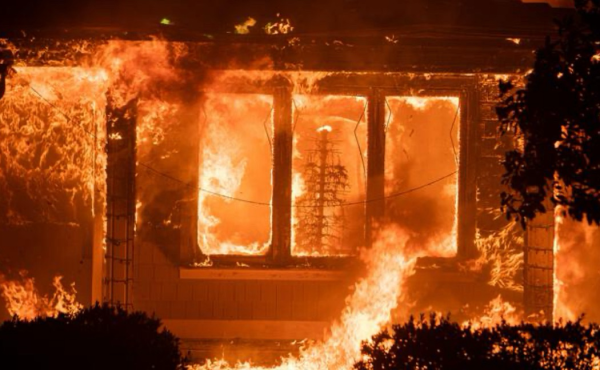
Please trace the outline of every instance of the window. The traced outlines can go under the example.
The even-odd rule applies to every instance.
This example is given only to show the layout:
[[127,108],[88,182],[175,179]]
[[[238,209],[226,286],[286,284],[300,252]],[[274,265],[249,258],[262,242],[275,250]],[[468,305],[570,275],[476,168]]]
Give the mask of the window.
[[208,94],[204,103],[206,118],[201,124],[200,135],[199,186],[204,190],[198,192],[198,244],[204,255],[264,255],[268,249],[271,223],[270,216],[271,178],[272,96],[255,94]]
[[[386,222],[398,224],[413,231],[415,235],[427,233],[439,243],[446,243],[449,255],[462,254],[474,240],[475,184],[465,179],[473,178],[472,159],[475,111],[464,109],[464,102],[473,105],[475,81],[470,77],[420,77],[398,74],[331,74],[315,78],[310,72],[279,74],[274,72],[228,71],[218,81],[218,91],[208,94],[205,102],[206,122],[201,126],[199,179],[201,188],[199,195],[198,243],[204,255],[221,256],[227,260],[255,261],[284,265],[310,261],[332,261],[332,257],[354,256],[358,247],[369,245],[378,227]],[[417,196],[400,198],[399,193],[421,187]],[[416,225],[415,220],[426,215],[431,221]]]

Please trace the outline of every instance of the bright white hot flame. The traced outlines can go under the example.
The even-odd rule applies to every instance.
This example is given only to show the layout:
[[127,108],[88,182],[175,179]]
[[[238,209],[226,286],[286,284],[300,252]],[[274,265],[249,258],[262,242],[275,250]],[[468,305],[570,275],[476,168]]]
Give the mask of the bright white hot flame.
[[328,132],[332,132],[332,127],[328,125],[326,125],[319,127],[317,130],[317,132],[321,132],[325,131]]

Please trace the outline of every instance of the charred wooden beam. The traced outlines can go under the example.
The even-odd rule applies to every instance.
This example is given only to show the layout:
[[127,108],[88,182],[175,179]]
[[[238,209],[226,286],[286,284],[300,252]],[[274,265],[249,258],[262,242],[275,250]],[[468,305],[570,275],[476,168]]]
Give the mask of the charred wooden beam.
[[184,193],[183,201],[179,202],[179,207],[181,216],[180,225],[180,230],[179,263],[183,266],[188,266],[198,261],[202,261],[206,258],[201,258],[202,253],[198,245],[198,198],[199,180],[198,171],[200,163],[200,125],[197,118],[200,117],[201,106],[198,104],[193,104],[185,110],[181,119],[187,136],[191,138],[189,145],[189,155],[190,159],[186,167],[186,173],[196,174],[187,178],[186,187],[182,190]]
[[274,117],[273,164],[272,182],[273,186],[272,201],[272,232],[271,247],[269,253],[272,262],[276,264],[285,264],[291,258],[291,235],[292,175],[293,138],[292,127],[292,102],[291,89],[283,78],[280,85],[274,89]]
[[374,233],[383,219],[385,207],[384,194],[385,150],[385,97],[380,90],[374,88],[368,96],[367,117],[368,128],[367,135],[367,186],[366,197],[367,199],[366,208],[365,242],[370,246],[374,237]]
[[470,86],[463,91],[460,96],[460,107],[461,111],[460,124],[460,141],[458,171],[458,206],[457,213],[458,217],[457,238],[457,257],[466,259],[476,257],[478,253],[475,243],[476,228],[477,220],[477,173],[478,143],[480,140],[477,131],[479,119],[479,107],[480,101],[478,91],[474,86]]

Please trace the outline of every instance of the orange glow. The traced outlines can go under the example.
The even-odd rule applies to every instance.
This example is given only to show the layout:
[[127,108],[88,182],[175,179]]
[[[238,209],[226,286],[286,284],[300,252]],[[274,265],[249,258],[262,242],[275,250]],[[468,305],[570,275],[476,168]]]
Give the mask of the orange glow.
[[484,267],[488,267],[490,276],[488,282],[492,286],[522,292],[524,287],[519,281],[524,261],[523,248],[524,242],[521,231],[521,226],[516,222],[510,222],[502,229],[485,237],[478,235],[475,242],[480,255],[478,259],[467,262],[468,268],[472,271],[481,271]]
[[0,289],[2,296],[6,302],[6,308],[11,316],[17,316],[22,319],[27,320],[32,320],[38,317],[55,317],[60,313],[69,314],[73,314],[80,310],[83,306],[76,301],[76,292],[74,282],[70,287],[70,292],[65,290],[61,282],[62,277],[58,276],[54,277],[53,284],[55,291],[51,297],[40,295],[35,285],[34,279],[28,276],[26,271],[21,272],[22,282],[12,280],[6,281],[0,281]]
[[205,255],[226,254],[253,255],[265,254],[270,236],[270,208],[262,204],[252,204],[232,198],[255,201],[259,200],[269,204],[271,191],[271,156],[270,139],[272,132],[270,116],[272,98],[263,95],[219,94],[208,94],[204,108],[207,113],[207,120],[202,128],[203,132],[201,146],[199,175],[201,189],[198,194],[198,204],[199,246]]
[[[16,75],[9,79],[7,93],[0,103],[0,140],[3,144],[0,148],[0,162],[4,163],[4,171],[0,171],[0,186],[3,190],[6,215],[0,215],[8,224],[21,224],[42,221],[46,222],[75,223],[79,222],[74,210],[78,201],[82,201],[93,212],[95,197],[103,197],[103,191],[93,191],[105,188],[104,171],[106,158],[102,146],[105,137],[104,122],[104,112],[105,102],[103,92],[107,80],[104,72],[99,69],[56,67],[18,67]],[[23,205],[24,198],[33,202],[28,208]]]
[[504,301],[500,295],[490,301],[484,308],[484,313],[480,316],[469,320],[463,323],[463,327],[470,327],[473,331],[482,328],[491,328],[504,322],[505,322],[511,325],[517,325],[522,321],[523,317],[522,312],[519,312],[511,303]]
[[600,238],[600,230],[597,226],[589,225],[585,222],[578,222],[562,215],[560,207],[556,207],[555,216],[555,228],[554,249],[555,267],[554,290],[554,307],[555,319],[572,320],[585,313],[585,319],[591,321],[598,321],[600,317],[600,310],[598,310],[596,296],[590,291],[596,291],[600,280],[600,269],[597,262],[600,255],[598,248],[598,242]]
[[[405,299],[403,287],[406,278],[412,274],[417,255],[407,251],[406,245],[408,238],[401,229],[391,227],[384,230],[372,248],[363,250],[360,255],[367,268],[366,276],[355,284],[353,293],[346,298],[346,305],[339,320],[333,324],[325,340],[302,349],[299,356],[283,358],[281,365],[271,368],[283,370],[351,369],[355,361],[359,358],[362,341],[368,340],[391,320],[391,311]],[[228,364],[222,360],[209,361],[204,365],[194,365],[189,368],[195,370],[238,369],[267,369],[267,367],[256,367],[248,363]]]
[[346,206],[335,206],[328,203],[322,208],[323,215],[330,222],[336,219],[343,220],[334,225],[330,224],[324,227],[323,247],[303,245],[297,241],[301,214],[306,218],[306,208],[292,208],[293,233],[292,238],[292,254],[298,256],[334,256],[353,255],[363,244],[364,222],[364,205],[360,202],[365,200],[366,176],[363,165],[366,160],[366,119],[364,115],[366,102],[365,98],[348,96],[294,95],[294,145],[292,198],[294,206],[306,206],[302,202],[307,195],[307,168],[318,155],[315,151],[322,132],[326,132],[331,141],[333,151],[327,160],[330,165],[339,165],[343,167],[347,175],[348,186],[340,189],[337,195],[344,203],[359,203]]
[[[460,113],[458,105],[460,101],[455,97],[409,97],[387,97],[386,126],[387,130],[386,143],[385,194],[391,195],[441,177],[453,171],[458,171],[460,147],[459,142]],[[456,255],[457,231],[458,174],[437,185],[426,188],[406,198],[394,198],[386,201],[386,214],[390,221],[399,224],[414,236],[411,240],[416,246],[430,245],[444,248],[443,257]]]

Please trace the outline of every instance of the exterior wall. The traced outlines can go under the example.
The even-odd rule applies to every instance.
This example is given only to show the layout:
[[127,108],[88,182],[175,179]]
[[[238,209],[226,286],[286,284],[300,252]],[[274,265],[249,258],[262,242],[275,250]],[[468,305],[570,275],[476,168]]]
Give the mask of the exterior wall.
[[[134,309],[154,313],[163,320],[214,320],[216,325],[224,325],[221,320],[245,322],[249,320],[272,323],[272,331],[284,328],[277,323],[294,322],[319,323],[328,322],[339,316],[351,282],[345,279],[338,281],[248,280],[180,279],[180,268],[173,264],[156,245],[147,242],[137,246],[135,277],[133,289],[134,301]],[[277,332],[263,334],[271,339],[277,339]],[[215,334],[213,328],[206,328],[209,338]],[[241,330],[236,333],[230,331],[232,337],[238,337]],[[201,338],[207,335],[200,331],[196,335]],[[322,335],[320,331],[312,334]],[[299,334],[298,339],[304,338]],[[193,321],[186,324],[193,325]]]
[[[253,276],[229,278],[217,277],[222,271],[248,271],[243,268],[214,266],[201,268],[201,278],[185,278],[182,273],[194,260],[195,240],[195,228],[188,226],[195,221],[193,200],[186,205],[178,204],[180,199],[194,199],[196,194],[185,187],[141,172],[138,176],[138,196],[144,204],[140,212],[136,249],[133,294],[134,309],[154,313],[183,338],[239,338],[273,339],[319,337],[330,322],[339,316],[352,283],[351,276],[338,278],[333,270],[329,279],[298,279],[287,277],[273,279]],[[473,241],[476,225],[481,232],[496,233],[506,222],[498,222],[493,210],[499,209],[498,189],[502,172],[500,153],[496,150],[495,81],[481,77],[457,76],[437,79],[405,79],[402,88],[408,91],[411,86],[420,86],[439,94],[459,94],[463,105],[461,116],[461,161],[466,160],[461,166],[462,195],[460,205],[459,257],[466,259],[475,257],[477,253]],[[445,285],[429,283],[427,291],[435,302],[451,302],[458,308],[470,302],[464,293],[474,289],[483,289],[480,301],[496,295],[497,291],[477,282],[474,277],[457,274],[440,277],[457,286],[454,290]],[[180,127],[158,147],[152,149],[158,152],[170,149],[169,144],[185,142],[178,136],[187,133],[187,142],[200,142],[188,139],[198,136],[196,115],[189,112],[182,116]],[[196,187],[197,162],[179,160],[159,169],[178,179],[186,179]],[[386,78],[382,76],[366,82],[385,86]],[[179,228],[160,226],[169,216]],[[199,149],[196,144],[183,152],[196,156]],[[254,266],[247,268],[258,275],[269,270]],[[440,292],[453,292],[449,296]]]
[[499,193],[501,189],[501,177],[504,172],[504,168],[501,162],[503,158],[503,150],[499,147],[498,134],[498,122],[495,107],[498,102],[498,83],[494,76],[484,76],[480,77],[479,85],[480,113],[479,126],[480,140],[477,164],[477,185],[478,191],[477,200],[477,225],[480,237],[484,237],[495,234],[507,224],[506,217],[498,217],[500,209],[500,200]]

